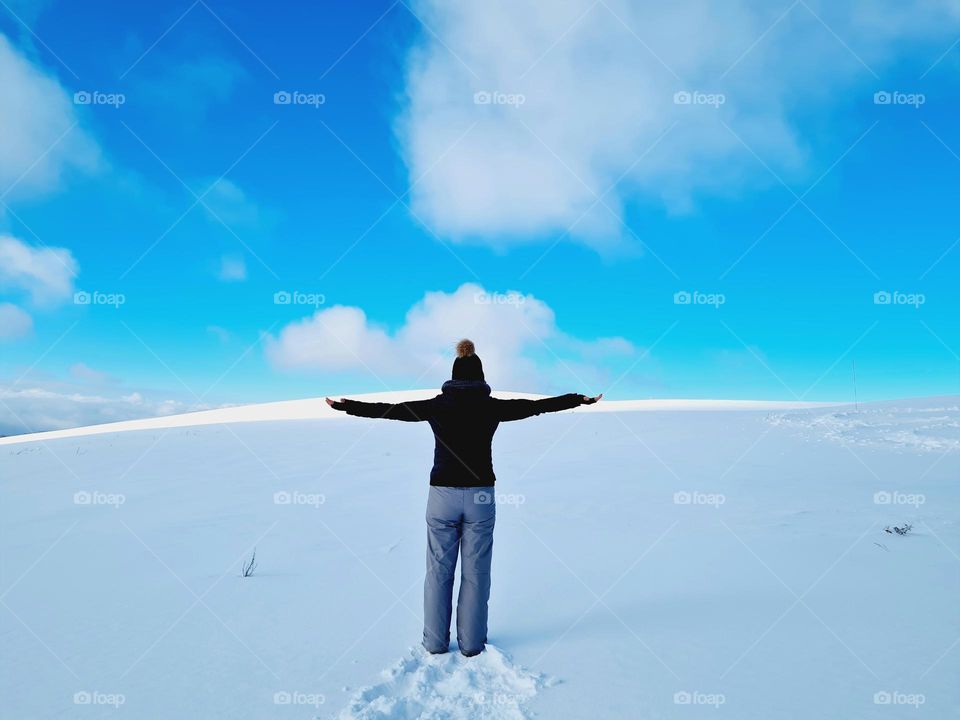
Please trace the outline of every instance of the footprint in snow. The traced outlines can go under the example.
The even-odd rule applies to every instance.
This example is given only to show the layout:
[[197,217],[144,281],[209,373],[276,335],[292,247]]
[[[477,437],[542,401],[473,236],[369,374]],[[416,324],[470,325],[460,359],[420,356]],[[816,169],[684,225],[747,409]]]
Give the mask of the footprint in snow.
[[383,672],[381,683],[358,690],[338,716],[338,720],[476,720],[494,718],[506,720],[527,720],[531,717],[525,710],[526,703],[537,694],[539,689],[557,683],[542,675],[528,671],[512,663],[507,655],[488,643],[485,652],[472,658],[465,658],[457,652],[432,656],[420,647],[411,649],[408,655]]

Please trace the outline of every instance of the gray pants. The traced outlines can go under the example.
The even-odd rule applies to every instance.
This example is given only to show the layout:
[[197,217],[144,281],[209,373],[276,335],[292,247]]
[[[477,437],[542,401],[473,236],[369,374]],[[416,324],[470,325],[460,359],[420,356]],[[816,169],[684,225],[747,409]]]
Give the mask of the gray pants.
[[461,579],[457,607],[457,637],[459,648],[464,655],[475,655],[482,651],[486,642],[493,536],[496,514],[494,491],[493,487],[472,487],[466,488],[431,486],[426,512],[427,534],[426,573],[424,591],[424,648],[433,653],[447,652],[449,648],[452,595],[458,551],[461,557]]

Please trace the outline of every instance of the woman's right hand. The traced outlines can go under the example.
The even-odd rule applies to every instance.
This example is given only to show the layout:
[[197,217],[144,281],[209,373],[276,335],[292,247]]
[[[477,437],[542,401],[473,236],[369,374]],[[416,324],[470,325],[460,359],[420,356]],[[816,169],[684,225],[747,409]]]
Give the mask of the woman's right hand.
[[603,392],[597,396],[591,397],[585,395],[581,395],[582,404],[589,405],[594,404],[603,398]]

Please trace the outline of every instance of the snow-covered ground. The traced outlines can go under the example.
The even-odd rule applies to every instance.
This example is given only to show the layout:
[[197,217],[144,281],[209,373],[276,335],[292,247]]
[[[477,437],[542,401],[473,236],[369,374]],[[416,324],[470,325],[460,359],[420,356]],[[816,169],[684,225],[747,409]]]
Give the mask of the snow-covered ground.
[[[271,407],[243,418],[58,436],[6,438],[0,452],[2,551],[0,569],[0,715],[12,718],[599,718],[949,718],[960,714],[960,399],[954,397],[839,408],[606,405],[606,412],[580,410],[501,426],[495,444],[499,500],[489,650],[476,658],[428,656],[418,649],[424,546],[423,516],[433,438],[424,425],[303,414],[287,418]],[[255,575],[241,579],[240,567],[256,548]],[[913,528],[904,536],[883,529],[907,523]]]
[[[121,421],[90,426],[69,428],[33,433],[29,436],[0,436],[0,445],[22,442],[26,440],[47,440],[133,430],[150,430],[218,424],[283,420],[330,419],[343,416],[328,406],[322,397],[249,405],[232,406],[194,412]],[[735,410],[772,410],[823,407],[826,403],[798,402],[717,400],[651,400],[611,400],[581,410],[585,412],[607,412],[720,409]],[[397,391],[352,395],[352,398],[375,402],[398,402],[430,398],[437,394],[436,390]],[[541,398],[546,396],[527,393],[509,392],[495,392],[495,396],[501,398]]]
[[769,421],[798,429],[811,439],[908,451],[942,452],[960,449],[960,403],[956,398],[916,401],[906,406],[896,403],[876,403],[861,408],[843,407],[831,412],[779,413],[772,416]]

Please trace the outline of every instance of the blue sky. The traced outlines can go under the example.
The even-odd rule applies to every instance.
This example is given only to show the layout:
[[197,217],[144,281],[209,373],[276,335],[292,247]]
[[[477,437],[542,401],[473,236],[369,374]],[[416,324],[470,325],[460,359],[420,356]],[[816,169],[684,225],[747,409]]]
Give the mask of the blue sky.
[[[860,400],[960,393],[959,250],[960,129],[957,125],[960,18],[945,4],[872,3],[836,9],[825,3],[746,3],[738,11],[681,1],[668,12],[645,2],[564,2],[548,15],[534,3],[341,3],[214,3],[170,4],[19,2],[0,12],[0,70],[5,80],[3,169],[0,173],[0,284],[2,433],[219,404],[435,386],[448,374],[450,347],[462,334],[474,337],[493,383],[510,390],[608,392],[610,397],[700,397],[852,400],[852,361],[856,361]],[[298,292],[322,304],[275,304],[277,292]],[[296,93],[302,103],[276,104],[281,92]],[[96,303],[110,294],[124,298],[120,307]]]

